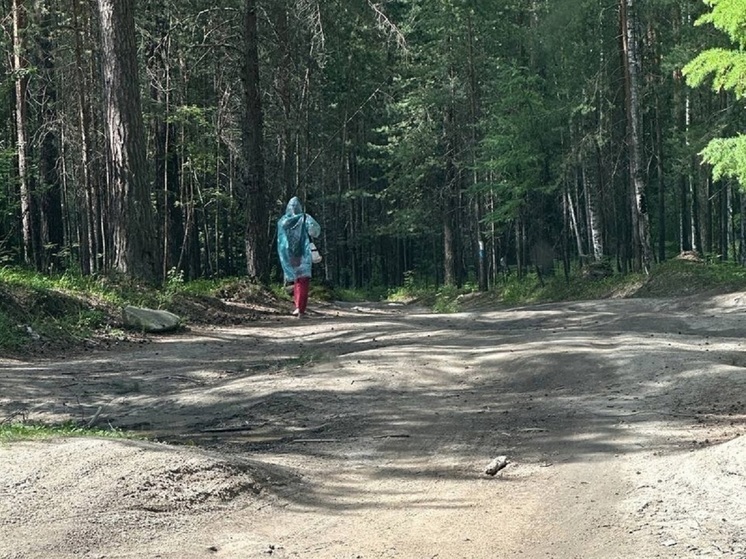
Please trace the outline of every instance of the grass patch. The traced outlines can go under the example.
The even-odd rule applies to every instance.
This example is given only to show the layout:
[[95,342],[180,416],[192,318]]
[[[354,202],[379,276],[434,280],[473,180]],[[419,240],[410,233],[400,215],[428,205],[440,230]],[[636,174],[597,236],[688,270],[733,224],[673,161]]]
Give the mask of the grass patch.
[[157,289],[132,282],[92,276],[84,277],[70,273],[58,275],[44,275],[19,268],[1,267],[0,272],[0,355],[18,355],[26,353],[36,353],[37,349],[53,351],[72,348],[100,334],[106,338],[121,332],[121,309],[126,305],[171,310],[181,315],[184,300],[203,296],[208,299],[207,306],[221,297],[230,298],[227,294],[232,290],[240,297],[256,291],[259,298],[261,289],[238,279],[183,281],[183,275],[170,274],[163,288]]
[[0,354],[15,354],[35,345],[46,344],[49,349],[68,347],[90,336],[92,332],[103,327],[107,322],[107,307],[114,307],[97,294],[98,289],[92,281],[86,284],[78,283],[71,276],[47,277],[25,271],[5,268],[0,270]]
[[417,301],[427,306],[435,306],[438,302],[440,293],[441,305],[448,306],[445,302],[448,298],[464,291],[449,287],[440,287],[434,286],[424,278],[418,277],[416,273],[412,272],[405,272],[403,285],[394,289],[390,289],[387,295],[387,300],[394,302],[408,302]]
[[0,444],[28,440],[34,440],[64,437],[101,437],[127,439],[136,438],[134,434],[115,429],[86,428],[71,422],[53,425],[29,423],[16,423],[0,424]]
[[[474,287],[431,289],[428,293],[421,289],[416,291],[419,301],[429,306],[436,312],[455,312],[461,310],[465,301],[473,302],[476,297],[485,304],[514,306],[565,301],[636,297],[680,297],[698,294],[713,294],[746,291],[746,268],[731,262],[722,263],[673,259],[655,266],[649,276],[641,273],[615,274],[601,278],[588,277],[579,269],[573,271],[568,281],[563,275],[545,277],[541,282],[534,272],[521,278],[513,276],[493,287],[489,293],[477,293]],[[412,290],[401,290],[411,295]]]
[[330,359],[329,355],[319,350],[303,350],[298,357],[291,360],[291,366],[299,367],[312,366],[316,364],[329,361]]
[[6,309],[2,306],[0,301],[0,352],[16,352],[20,350],[28,340],[29,333],[11,317]]
[[373,286],[362,289],[356,288],[335,288],[333,291],[333,299],[339,301],[353,303],[357,302],[376,301],[390,300],[389,290],[381,286]]
[[432,306],[433,311],[439,313],[448,313],[457,312],[459,309],[459,297],[464,294],[475,291],[473,288],[467,287],[461,289],[445,286],[437,291]]
[[505,304],[518,305],[577,300],[602,299],[614,297],[622,297],[634,293],[646,280],[644,276],[640,274],[614,275],[603,278],[588,278],[583,276],[581,272],[576,272],[567,281],[564,277],[556,276],[543,279],[543,283],[533,272],[522,279],[512,278],[495,288],[497,298]]
[[[283,308],[291,298],[281,285],[262,286],[242,278],[207,279],[185,281],[182,274],[170,272],[162,289],[157,289],[121,280],[69,273],[48,276],[18,268],[0,267],[0,356],[59,352],[78,347],[94,338],[122,339],[121,308],[125,305],[170,310],[188,322],[206,322],[230,319],[223,301],[235,301],[252,304],[261,309]],[[519,305],[572,300],[602,299],[612,297],[666,297],[746,291],[746,268],[731,262],[722,263],[712,259],[673,259],[655,266],[651,274],[613,274],[610,262],[605,277],[592,277],[586,270],[574,269],[569,280],[561,274],[540,279],[533,273],[520,278],[514,275],[499,282],[487,294],[479,293],[472,284],[461,288],[436,286],[414,273],[407,273],[401,287],[370,286],[360,289],[336,289],[317,279],[311,282],[311,297],[315,300],[413,302],[443,313],[455,312],[471,304],[484,306]]]
[[732,262],[704,262],[679,259],[674,259],[656,266],[651,275],[636,295],[650,297],[684,296],[699,293],[723,293],[746,290],[746,268]]

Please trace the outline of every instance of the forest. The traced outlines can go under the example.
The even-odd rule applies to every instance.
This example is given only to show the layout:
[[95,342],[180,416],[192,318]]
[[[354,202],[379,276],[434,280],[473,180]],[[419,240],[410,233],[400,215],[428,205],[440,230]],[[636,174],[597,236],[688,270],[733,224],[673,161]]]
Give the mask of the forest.
[[280,281],[274,230],[289,198],[297,195],[322,226],[317,278],[342,287],[395,286],[408,282],[489,288],[505,274],[565,274],[592,265],[612,273],[641,272],[682,252],[693,251],[719,261],[746,262],[746,199],[739,187],[746,182],[746,149],[739,134],[746,124],[742,98],[746,92],[746,3],[738,0],[149,0],[2,0],[3,49],[0,112],[0,263],[51,274],[116,275],[157,285],[166,280],[243,276],[263,282]]

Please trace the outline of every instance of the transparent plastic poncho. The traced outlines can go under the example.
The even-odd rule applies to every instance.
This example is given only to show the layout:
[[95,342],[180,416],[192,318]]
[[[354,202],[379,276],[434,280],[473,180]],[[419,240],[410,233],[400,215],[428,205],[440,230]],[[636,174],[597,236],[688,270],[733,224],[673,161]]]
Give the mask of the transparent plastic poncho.
[[315,239],[320,236],[321,230],[320,226],[314,218],[303,211],[302,205],[298,197],[293,197],[288,203],[284,214],[277,222],[277,246],[280,262],[283,270],[285,281],[294,281],[299,277],[312,277],[312,260],[309,236]]

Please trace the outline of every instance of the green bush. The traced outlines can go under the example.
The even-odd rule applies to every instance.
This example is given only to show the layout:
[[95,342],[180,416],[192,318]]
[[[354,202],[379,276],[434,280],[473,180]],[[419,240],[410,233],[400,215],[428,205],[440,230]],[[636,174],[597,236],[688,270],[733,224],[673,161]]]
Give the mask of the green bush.
[[17,321],[10,317],[4,309],[0,308],[0,352],[5,353],[9,353],[16,352],[21,349],[26,342],[28,337],[22,326],[17,323]]

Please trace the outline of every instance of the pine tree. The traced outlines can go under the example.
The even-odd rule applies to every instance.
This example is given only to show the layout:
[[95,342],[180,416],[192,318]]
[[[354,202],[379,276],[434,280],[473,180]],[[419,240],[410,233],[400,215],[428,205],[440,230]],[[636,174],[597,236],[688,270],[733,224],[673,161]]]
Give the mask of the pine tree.
[[[698,19],[696,25],[711,24],[728,35],[731,42],[735,44],[737,49],[713,48],[703,51],[683,68],[689,85],[695,87],[702,84],[712,76],[712,91],[732,91],[738,100],[746,98],[746,51],[746,4],[741,0],[704,0],[712,10]],[[746,136],[741,135],[730,138],[716,138],[700,153],[705,161],[713,166],[713,176],[715,180],[725,177],[735,178],[742,188],[746,189]]]

